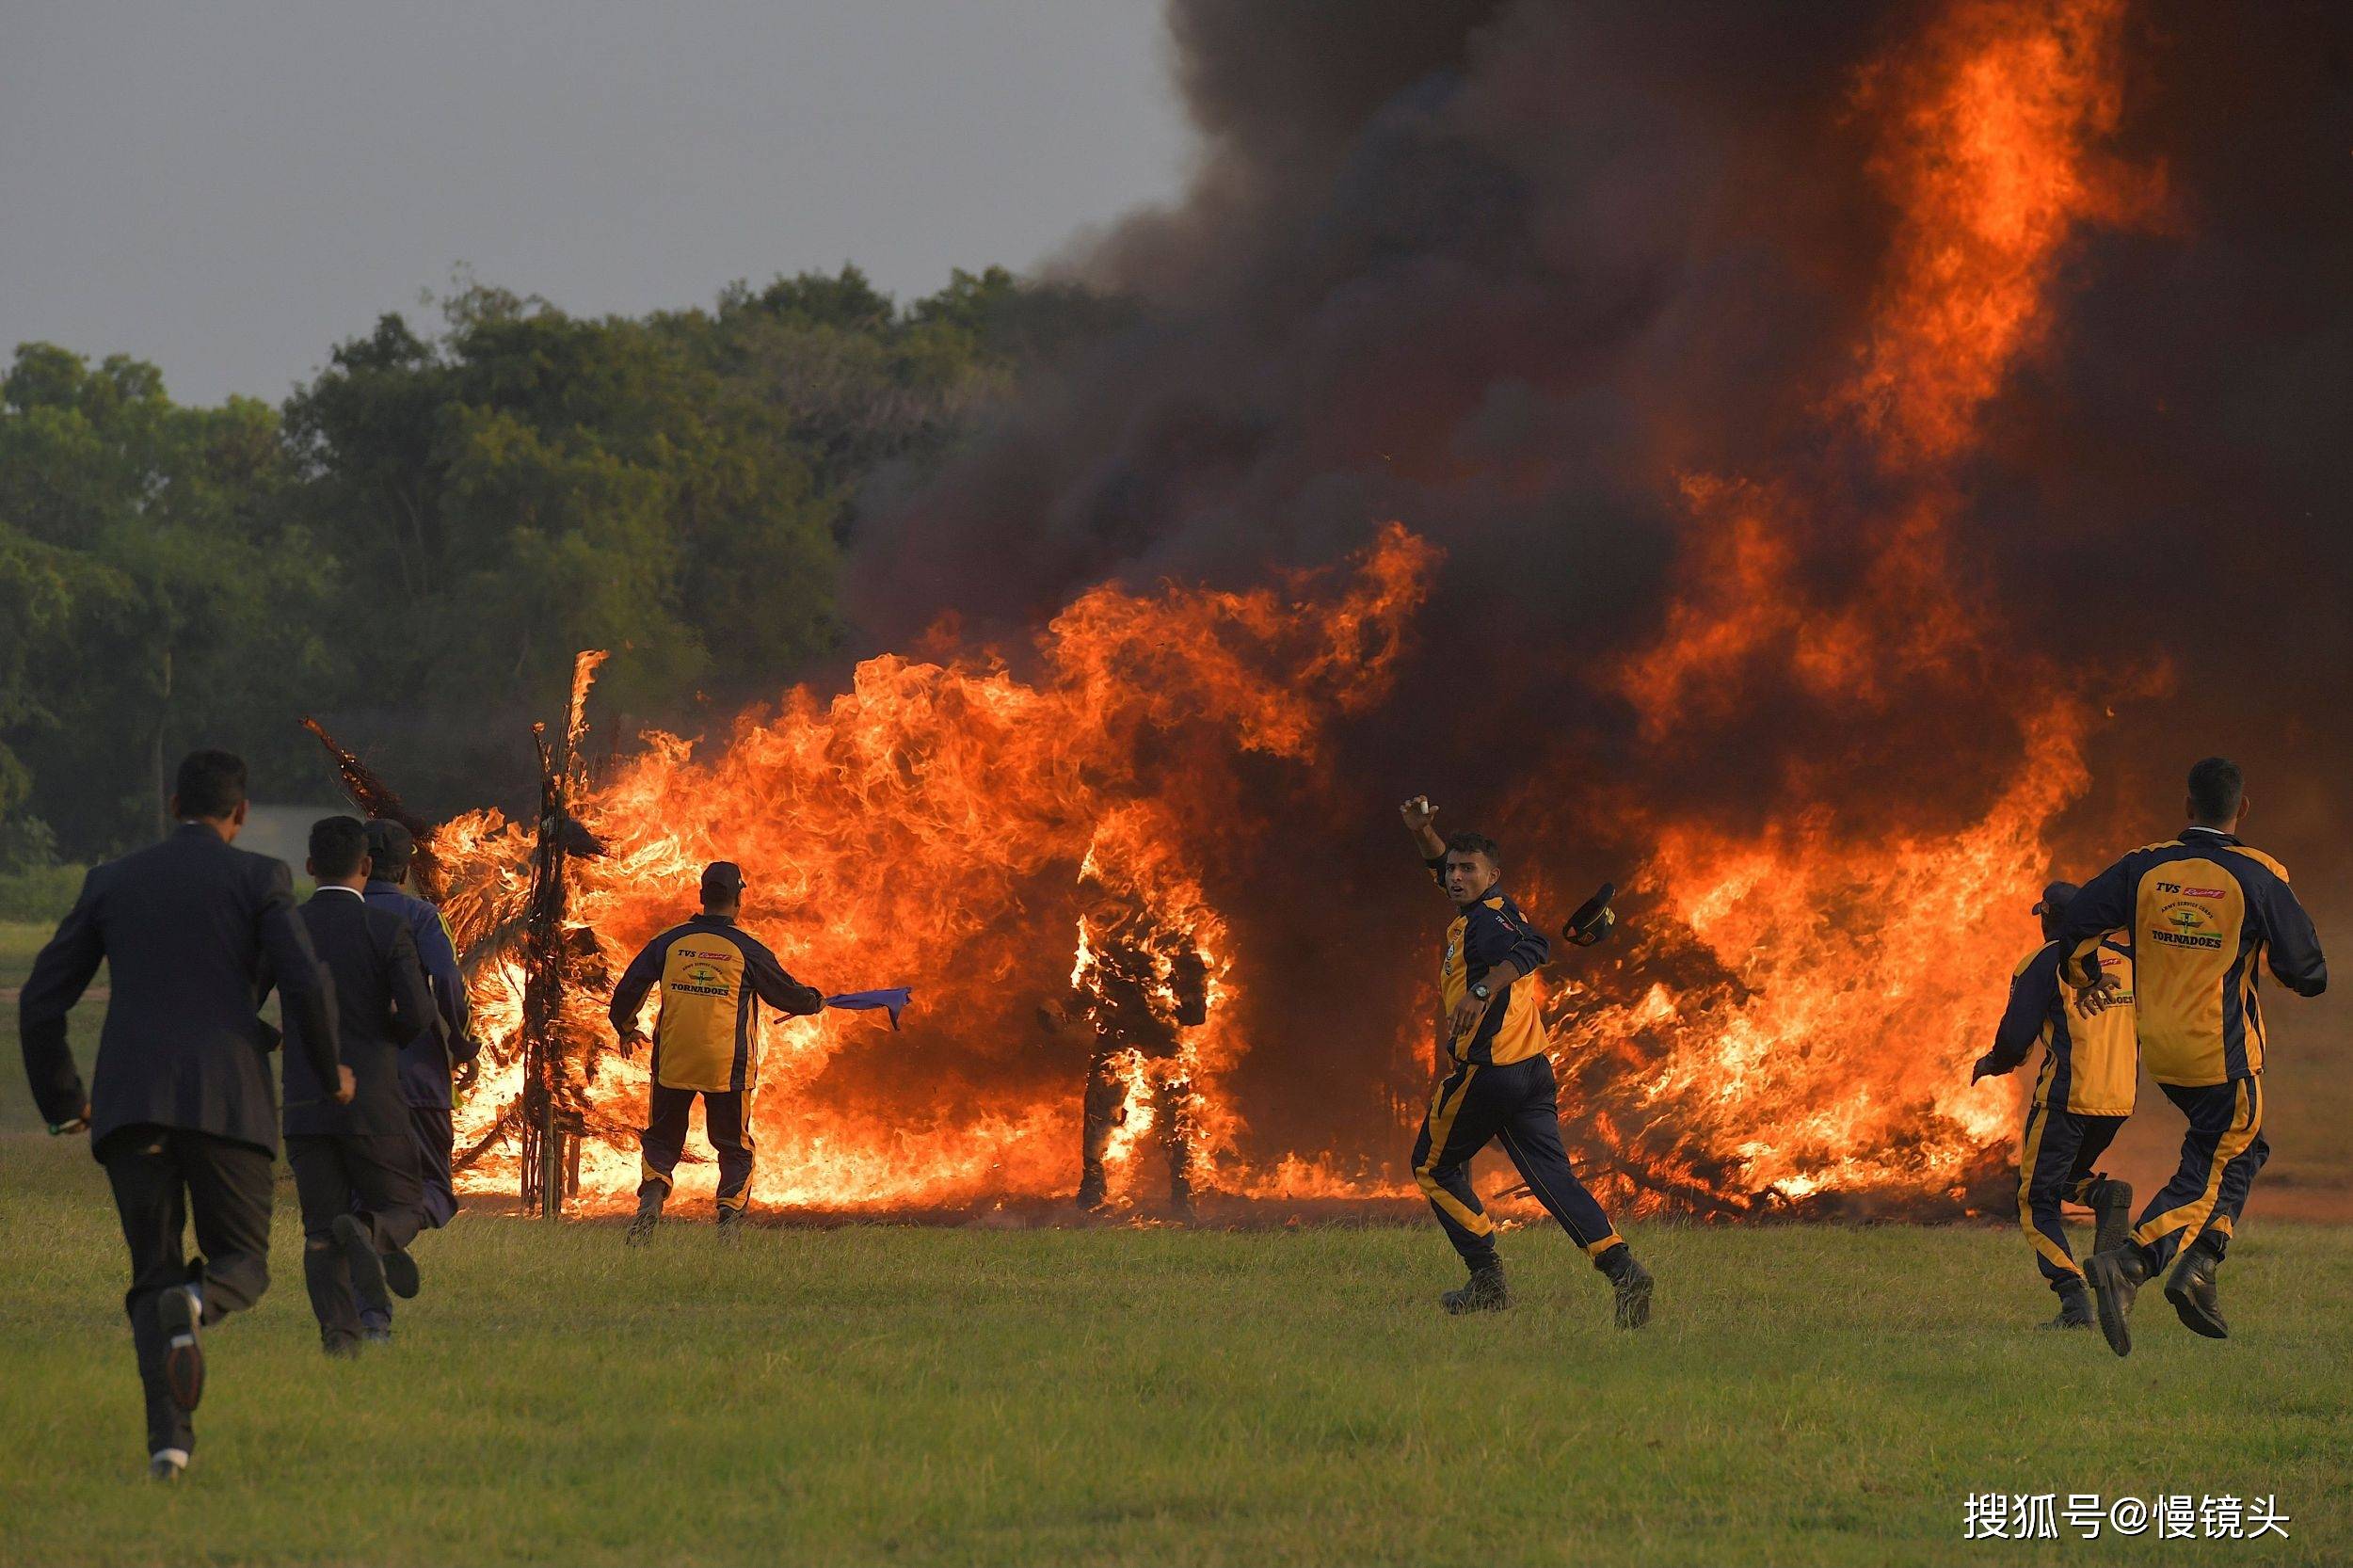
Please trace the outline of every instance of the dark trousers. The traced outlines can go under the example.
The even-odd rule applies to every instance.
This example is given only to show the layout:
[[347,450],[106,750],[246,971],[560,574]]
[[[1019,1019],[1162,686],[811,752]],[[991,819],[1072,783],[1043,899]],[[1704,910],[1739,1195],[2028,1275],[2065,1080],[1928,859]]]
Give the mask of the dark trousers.
[[648,1124],[641,1135],[641,1196],[651,1187],[666,1194],[672,1184],[673,1172],[682,1155],[692,1106],[698,1093],[704,1101],[706,1131],[718,1161],[717,1203],[722,1209],[740,1209],[746,1204],[755,1158],[755,1143],[745,1121],[745,1091],[701,1091],[671,1088],[657,1082],[651,1085]]
[[390,1299],[358,1300],[346,1255],[331,1233],[338,1216],[355,1215],[380,1253],[406,1246],[421,1227],[423,1196],[413,1139],[405,1132],[378,1135],[288,1135],[285,1151],[295,1176],[304,1229],[306,1284],[324,1344],[338,1345],[358,1337],[362,1311],[377,1313],[389,1321]]
[[1540,1054],[1505,1066],[1461,1064],[1437,1086],[1413,1151],[1416,1177],[1458,1253],[1473,1271],[1497,1264],[1493,1227],[1470,1181],[1468,1163],[1490,1141],[1498,1139],[1535,1195],[1588,1256],[1595,1260],[1622,1240],[1599,1206],[1570,1168],[1560,1132],[1555,1075],[1549,1057]]
[[[97,1151],[108,1175],[131,1257],[132,1284],[125,1296],[145,1398],[148,1449],[194,1448],[193,1424],[170,1399],[164,1369],[168,1342],[156,1311],[159,1295],[168,1288],[198,1284],[202,1297],[201,1321],[207,1326],[258,1301],[268,1286],[267,1256],[273,1192],[273,1156],[266,1149],[201,1133],[147,1126],[117,1128]],[[192,1214],[200,1257],[190,1261],[184,1254],[184,1230]]]
[[[1102,1202],[1107,1184],[1105,1160],[1113,1134],[1122,1122],[1127,1085],[1119,1071],[1120,1053],[1096,1054],[1091,1060],[1082,1103],[1081,1176],[1078,1201],[1091,1205]],[[1148,1064],[1153,1091],[1154,1121],[1169,1167],[1171,1203],[1178,1208],[1190,1208],[1193,1150],[1196,1130],[1191,1084],[1178,1076],[1175,1064],[1163,1061]]]
[[419,1169],[423,1186],[423,1227],[438,1229],[449,1224],[459,1207],[454,1186],[453,1160],[455,1140],[453,1112],[447,1108],[410,1106],[408,1112],[419,1158]]
[[2063,1223],[2062,1202],[2083,1203],[2095,1176],[2094,1167],[2126,1120],[2122,1117],[2085,1115],[2060,1106],[2030,1105],[2020,1154],[2019,1210],[2022,1227],[2034,1246],[2039,1269],[2056,1292],[2082,1285],[2085,1279],[2072,1254]]
[[2179,1168],[2144,1208],[2133,1236],[2153,1270],[2165,1268],[2183,1245],[2199,1240],[2218,1255],[2226,1250],[2255,1177],[2269,1155],[2263,1132],[2263,1080],[2256,1075],[2217,1085],[2194,1087],[2158,1085],[2187,1119]]

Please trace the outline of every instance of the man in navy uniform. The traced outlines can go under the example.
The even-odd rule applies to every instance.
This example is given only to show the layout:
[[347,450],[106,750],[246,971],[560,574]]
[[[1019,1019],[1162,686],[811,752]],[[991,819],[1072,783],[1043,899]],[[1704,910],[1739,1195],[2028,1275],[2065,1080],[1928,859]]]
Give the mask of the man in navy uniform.
[[1437,809],[1418,795],[1401,808],[1406,826],[1458,912],[1448,933],[1441,964],[1442,1048],[1450,1070],[1436,1088],[1414,1148],[1416,1178],[1471,1274],[1465,1285],[1440,1297],[1448,1313],[1498,1310],[1508,1305],[1508,1293],[1490,1222],[1470,1179],[1469,1161],[1492,1141],[1499,1141],[1535,1195],[1613,1287],[1613,1312],[1618,1327],[1640,1328],[1650,1319],[1654,1281],[1569,1165],[1558,1124],[1557,1087],[1532,975],[1550,958],[1548,942],[1502,891],[1499,850],[1491,839],[1465,831],[1441,839],[1432,824]]
[[[340,815],[320,821],[311,829],[309,868],[318,888],[300,912],[315,950],[334,982],[342,1064],[354,1078],[356,1092],[346,1104],[331,1102],[309,1070],[306,1057],[289,1050],[284,1077],[286,1146],[303,1214],[306,1280],[326,1354],[354,1356],[362,1341],[390,1343],[390,1295],[414,1296],[419,1286],[415,1267],[405,1249],[423,1221],[420,1161],[399,1080],[407,1046],[421,1032],[438,1035],[442,1024],[406,923],[396,912],[367,904],[362,894],[370,870],[364,824]],[[381,1326],[370,1326],[361,1316],[371,1310]]]
[[403,1049],[399,1080],[419,1150],[425,1228],[438,1228],[449,1223],[458,1208],[454,1187],[454,1083],[469,1082],[477,1069],[478,1045],[468,1036],[469,1000],[451,933],[437,905],[408,890],[415,847],[413,836],[398,822],[376,818],[366,823],[370,872],[363,895],[367,904],[397,914],[407,926],[442,1021],[442,1031],[421,1033]]
[[744,873],[733,862],[708,865],[701,877],[702,912],[655,936],[632,961],[616,989],[608,1016],[627,1052],[641,1039],[637,1015],[656,984],[664,993],[654,1032],[648,1122],[641,1136],[639,1208],[627,1235],[632,1244],[644,1241],[660,1218],[685,1140],[691,1108],[698,1094],[704,1104],[707,1132],[718,1160],[717,1217],[720,1229],[731,1232],[743,1222],[756,1154],[747,1117],[760,1056],[760,1003],[794,1016],[814,1016],[826,1006],[823,994],[788,975],[771,951],[737,924],[744,888]]
[[2131,852],[2083,888],[2067,908],[2057,936],[2064,979],[2091,1011],[2117,1003],[2114,975],[2088,966],[2089,938],[2121,927],[2132,946],[2137,1022],[2142,1064],[2186,1121],[2179,1168],[2149,1203],[2124,1243],[2095,1254],[2087,1266],[2102,1328],[2115,1354],[2130,1353],[2128,1313],[2139,1287],[2172,1266],[2163,1291],[2185,1325],[2204,1337],[2227,1338],[2216,1279],[2256,1176],[2268,1157],[2263,1124],[2266,1020],[2258,991],[2265,969],[2297,996],[2318,997],[2328,985],[2325,960],[2313,921],[2289,886],[2284,867],[2237,836],[2248,807],[2241,770],[2226,758],[2198,761],[2187,777],[2187,824],[2174,839]]
[[2135,1106],[2137,1066],[2130,955],[2112,934],[2098,939],[2101,968],[2118,979],[2120,1004],[2092,1015],[2070,1004],[2074,995],[2059,983],[2060,953],[2054,936],[2077,888],[2060,880],[2048,885],[2033,911],[2041,920],[2046,942],[2018,965],[1993,1048],[1974,1064],[1972,1081],[2014,1071],[2038,1043],[2044,1048],[2020,1146],[2019,1212],[2041,1273],[2059,1300],[2059,1312],[2046,1327],[2089,1329],[2095,1322],[2092,1297],[2069,1245],[2062,1215],[2062,1201],[2089,1207],[2096,1215],[2094,1252],[2120,1245],[2129,1229],[2133,1192],[2127,1183],[2094,1169]]
[[[273,970],[306,1064],[328,1100],[348,1102],[355,1081],[339,1064],[337,1017],[282,862],[232,847],[247,818],[247,768],[229,752],[198,751],[181,762],[170,809],[181,825],[162,842],[90,870],[75,904],[37,960],[20,996],[20,1038],[34,1097],[55,1133],[88,1128],[95,1155],[105,1166],[131,1256],[133,1281],[125,1297],[145,1397],[151,1476],[175,1480],[189,1463],[205,1372],[200,1333],[264,1293],[279,1115],[266,1062],[272,1036],[255,1011],[265,976]],[[88,1097],[69,1047],[68,1015],[103,962],[113,985]],[[185,1258],[183,1232],[191,1217],[200,1258]]]

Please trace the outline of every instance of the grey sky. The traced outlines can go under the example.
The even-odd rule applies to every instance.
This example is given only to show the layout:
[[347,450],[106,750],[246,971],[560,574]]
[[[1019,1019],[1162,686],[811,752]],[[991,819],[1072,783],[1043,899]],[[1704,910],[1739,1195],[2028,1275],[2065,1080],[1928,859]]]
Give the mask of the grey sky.
[[1154,0],[768,0],[755,4],[631,4],[603,0],[168,3],[0,0],[0,352],[42,338],[93,356],[121,350],[157,362],[181,400],[210,403],[233,391],[275,400],[387,309],[410,310],[463,263],[476,278],[588,314],[707,303],[728,280],[856,263],[902,298],[938,288],[953,265],[1031,264],[1080,228],[1177,193],[1189,155]]

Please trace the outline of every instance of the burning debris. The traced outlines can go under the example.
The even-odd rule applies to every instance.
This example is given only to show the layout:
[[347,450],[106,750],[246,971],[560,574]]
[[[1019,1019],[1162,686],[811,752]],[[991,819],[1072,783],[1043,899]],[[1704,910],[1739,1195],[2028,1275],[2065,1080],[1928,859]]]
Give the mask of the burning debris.
[[[921,978],[931,1007],[896,1037],[836,1016],[778,1030],[756,1103],[760,1203],[828,1209],[926,1208],[1069,1195],[1077,1107],[1082,1193],[1139,1202],[1144,1166],[1166,1163],[1173,1195],[1396,1196],[1429,1062],[1423,921],[1395,885],[1376,802],[1444,777],[1514,845],[1513,896],[1550,927],[1605,867],[1625,874],[1621,935],[1544,974],[1569,1142],[1607,1157],[1588,1179],[1611,1208],[1733,1217],[1826,1212],[1956,1213],[1994,1201],[2013,1126],[2007,1095],[1965,1080],[2031,929],[2025,895],[2108,834],[2063,820],[2086,795],[2108,708],[2163,683],[2162,662],[2076,614],[2105,579],[2063,584],[2014,515],[2077,483],[2005,412],[2064,346],[2070,290],[2093,244],[2175,224],[2158,162],[2133,144],[2123,0],[1956,0],[1858,28],[1850,15],[1692,6],[1672,19],[1515,3],[1290,11],[1179,0],[1175,26],[1209,152],[1194,201],[1124,225],[1080,264],[1150,304],[1147,319],[969,449],[923,492],[861,523],[852,590],[868,630],[934,652],[870,657],[830,701],[802,689],[705,743],[663,736],[593,782],[571,772],[538,831],[477,812],[431,835],[498,1067],[469,1114],[481,1181],[511,1179],[531,1036],[565,1042],[544,1098],[577,1125],[584,1198],[623,1194],[644,1070],[606,1056],[593,999],[533,984],[532,952],[578,980],[674,920],[704,859],[740,860],[762,894],[744,919],[796,974],[825,984],[875,969]],[[549,822],[608,846],[600,858],[561,855],[560,902],[525,941]]]

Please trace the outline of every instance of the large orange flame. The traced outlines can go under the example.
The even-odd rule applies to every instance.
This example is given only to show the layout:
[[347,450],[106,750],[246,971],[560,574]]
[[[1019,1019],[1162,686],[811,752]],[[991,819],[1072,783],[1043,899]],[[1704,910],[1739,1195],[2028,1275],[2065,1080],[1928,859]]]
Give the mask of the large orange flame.
[[[1695,952],[1643,949],[1614,979],[1700,974],[1687,989],[1665,978],[1607,1006],[1573,995],[1563,1044],[1588,1086],[1636,1062],[1645,1083],[1595,1116],[1593,1129],[1651,1194],[1744,1209],[1835,1193],[1937,1194],[1963,1204],[1986,1183],[2011,1128],[2010,1092],[1994,1082],[1969,1089],[1964,1067],[1988,1038],[2010,967],[2035,938],[2025,906],[2050,864],[2049,824],[2087,785],[2081,748],[2091,711],[2055,672],[2006,657],[1972,593],[1953,526],[1984,406],[2050,330],[2053,280],[2084,224],[2148,214],[2156,185],[2096,151],[2117,116],[2121,0],[1973,0],[1951,8],[1915,46],[1867,73],[1858,103],[1885,116],[1886,138],[1872,167],[1897,212],[1887,266],[1850,378],[1818,401],[1826,445],[1866,454],[1883,507],[1850,533],[1863,563],[1826,590],[1801,572],[1817,517],[1845,504],[1833,481],[1806,474],[1684,480],[1692,528],[1688,580],[1658,643],[1625,663],[1619,680],[1660,746],[1791,680],[1816,703],[1857,715],[2006,681],[2024,706],[2006,787],[1958,831],[1853,836],[1821,811],[1743,834],[1625,808],[1658,847],[1643,875]],[[2003,737],[1969,736],[1973,755]]]
[[[1179,1064],[1195,1102],[1196,1180],[1239,1191],[1256,1178],[1230,1162],[1241,1113],[1216,1094],[1217,1077],[1246,1048],[1230,1031],[1225,930],[1185,869],[1178,846],[1213,813],[1222,831],[1243,820],[1232,761],[1249,752],[1311,766],[1324,724],[1382,696],[1435,556],[1429,546],[1392,526],[1344,579],[1299,577],[1249,593],[1093,591],[1058,616],[1039,640],[1036,675],[1024,680],[1000,660],[869,660],[828,705],[799,689],[775,718],[747,718],[715,757],[664,736],[577,808],[609,854],[575,862],[573,914],[614,975],[639,944],[682,917],[700,865],[717,857],[741,862],[753,888],[746,920],[798,976],[837,990],[911,981],[919,993],[906,1048],[837,1056],[876,1026],[855,1015],[772,1027],[756,1106],[762,1201],[831,1208],[952,1204],[1069,1191],[1078,1168],[1077,1080],[1047,1044],[1038,1004],[1070,993],[1083,866],[1137,889],[1145,905],[1209,949],[1209,1021],[1186,1032]],[[628,1128],[643,1109],[645,1068],[605,1055],[600,996],[581,994],[569,1021],[592,1134],[582,1191],[607,1196],[635,1185]],[[524,829],[486,812],[453,823],[434,843],[452,878],[452,921],[472,940],[510,926],[528,874]],[[493,957],[475,983],[475,1004],[499,1068],[473,1096],[460,1147],[488,1136],[516,1082],[521,985],[519,967]],[[473,1169],[503,1180],[510,1163],[493,1152]],[[835,1065],[822,1098],[803,1091]],[[1138,1103],[1130,1134],[1152,1114]]]
[[[2084,227],[2148,215],[2156,186],[2098,151],[2119,114],[2121,0],[1961,0],[1860,82],[1855,108],[1884,128],[1873,168],[1895,215],[1883,274],[1846,376],[1812,398],[1827,459],[1819,471],[1683,476],[1689,546],[1658,637],[1608,668],[1657,755],[1671,759],[1763,692],[1788,692],[1860,722],[1906,702],[2007,682],[2031,696],[2010,733],[1972,743],[2013,749],[1999,787],[1957,828],[1860,831],[1821,808],[1745,828],[1686,819],[1630,792],[1614,815],[1649,850],[1624,950],[1553,978],[1549,1009],[1575,1141],[1604,1158],[1593,1174],[1617,1203],[1738,1213],[1833,1203],[1965,1206],[1985,1190],[2011,1128],[2008,1093],[1964,1080],[2032,930],[2023,894],[2046,873],[2054,816],[2083,791],[2089,707],[2055,672],[2021,665],[1976,602],[1955,522],[1986,405],[2052,331],[2054,284]],[[1209,974],[1210,1003],[1171,1051],[1132,1061],[1115,1191],[1128,1191],[1156,1102],[1180,1105],[1200,1187],[1240,1195],[1396,1194],[1403,1136],[1342,1176],[1322,1153],[1242,1157],[1249,1113],[1225,1081],[1252,1048],[1232,1004],[1246,966],[1199,879],[1195,848],[1251,829],[1243,756],[1275,759],[1308,790],[1329,726],[1385,696],[1436,554],[1394,525],[1350,569],[1248,592],[1093,590],[1060,614],[1016,669],[985,653],[871,659],[829,703],[803,688],[712,751],[658,735],[578,808],[611,854],[579,862],[574,915],[608,972],[678,917],[702,861],[735,858],[754,886],[748,920],[798,975],[831,989],[914,982],[920,1013],[900,1045],[856,1017],[789,1023],[772,1032],[756,1107],[760,1202],[824,1208],[936,1208],[1069,1192],[1077,1176],[1079,1080],[1039,1009],[1087,993],[1102,920],[1144,922],[1119,938],[1147,954],[1191,953]],[[523,830],[486,812],[437,835],[456,924],[485,952],[474,990],[496,1065],[464,1114],[475,1184],[509,1178],[513,1145],[495,1120],[516,1088],[521,976],[498,939],[517,917],[529,856]],[[582,1190],[607,1198],[632,1187],[645,1069],[612,1057],[597,995],[570,998],[571,1094],[589,1130]],[[1117,890],[1126,914],[1089,913],[1086,883]],[[1832,537],[1850,570],[1807,569]],[[1861,457],[1872,500],[1837,478]],[[1519,889],[1533,908],[1548,903],[1541,876]]]

